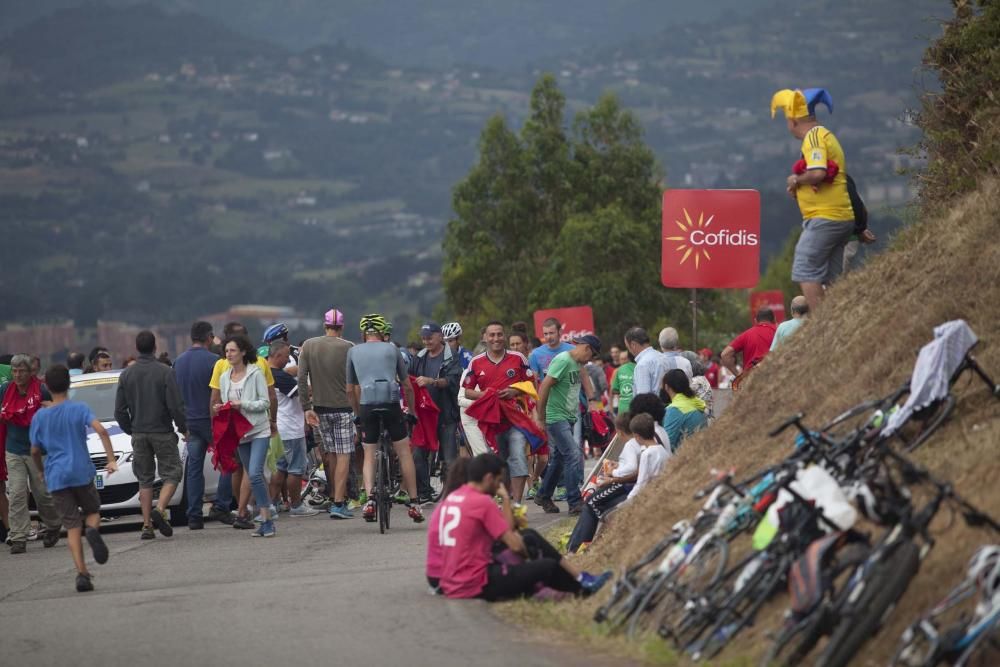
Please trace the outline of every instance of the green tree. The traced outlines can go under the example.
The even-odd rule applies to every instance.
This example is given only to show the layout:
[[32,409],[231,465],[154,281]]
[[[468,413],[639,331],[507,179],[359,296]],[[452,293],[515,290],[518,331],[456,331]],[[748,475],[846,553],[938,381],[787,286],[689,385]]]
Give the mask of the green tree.
[[[496,316],[507,321],[526,319],[536,309],[585,304],[593,307],[598,332],[617,340],[628,326],[642,323],[654,333],[667,323],[686,330],[691,324],[690,291],[664,289],[660,283],[662,170],[644,140],[640,122],[611,94],[604,94],[594,106],[577,112],[568,134],[564,128],[565,100],[551,75],[543,75],[532,92],[530,114],[518,136],[498,117],[491,118],[481,134],[479,161],[454,190],[453,207],[457,215],[448,225],[445,242],[444,285],[450,308],[465,322],[481,322]],[[699,293],[700,317],[728,334],[729,322],[738,316],[731,295],[707,290]]]
[[918,150],[927,154],[927,166],[920,176],[922,203],[930,207],[938,206],[975,188],[980,177],[986,174],[1000,174],[1000,108],[997,102],[996,83],[1000,78],[1000,3],[993,0],[955,0],[955,18],[946,25],[941,37],[932,44],[925,53],[924,66],[935,74],[940,83],[940,90],[926,93],[922,99],[922,108],[917,120],[924,134]]
[[458,313],[471,316],[488,312],[507,318],[522,311],[527,295],[524,290],[530,283],[512,279],[520,274],[518,267],[527,250],[526,240],[532,238],[532,211],[536,205],[527,168],[526,154],[520,140],[508,127],[501,116],[494,116],[487,123],[479,142],[479,161],[464,180],[454,188],[453,206],[457,216],[449,222],[444,242],[443,282],[450,305]]

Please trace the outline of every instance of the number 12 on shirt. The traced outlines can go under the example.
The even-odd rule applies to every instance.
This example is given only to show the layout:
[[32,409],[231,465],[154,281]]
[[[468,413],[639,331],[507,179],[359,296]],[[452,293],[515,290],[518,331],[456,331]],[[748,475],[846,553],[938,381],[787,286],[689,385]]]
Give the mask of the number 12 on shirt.
[[453,506],[445,506],[442,510],[439,517],[439,545],[445,547],[455,547],[456,541],[452,534],[454,530],[459,524],[461,520],[461,508]]

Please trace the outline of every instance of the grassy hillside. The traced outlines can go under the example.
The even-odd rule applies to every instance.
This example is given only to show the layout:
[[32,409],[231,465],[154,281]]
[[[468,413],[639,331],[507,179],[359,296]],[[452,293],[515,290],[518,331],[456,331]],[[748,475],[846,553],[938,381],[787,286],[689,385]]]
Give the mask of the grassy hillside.
[[[956,205],[944,218],[928,219],[907,229],[884,255],[836,285],[820,311],[787,344],[766,359],[724,415],[712,427],[687,440],[666,471],[635,502],[618,513],[603,536],[582,559],[588,568],[614,567],[618,571],[637,559],[677,521],[694,515],[699,506],[691,496],[708,481],[708,469],[734,467],[747,474],[791,453],[791,438],[768,439],[766,432],[786,415],[805,411],[810,423],[821,423],[861,400],[886,394],[909,377],[917,350],[932,338],[932,327],[950,319],[964,318],[981,338],[975,356],[995,379],[1000,377],[1000,256],[996,238],[995,202],[1000,194],[1000,182],[990,181]],[[913,457],[937,475],[953,482],[960,493],[977,506],[1000,517],[1000,455],[1000,404],[978,380],[955,385],[959,401],[953,417]],[[969,529],[957,518],[948,528],[948,511],[943,511],[931,528],[940,539],[886,626],[852,664],[885,665],[904,627],[960,580],[969,557],[979,545],[996,542],[996,534]],[[534,624],[559,629],[598,646],[623,646],[591,630],[590,618],[600,598],[568,606],[572,621],[548,608],[520,605],[517,610]],[[753,664],[768,644],[764,632],[777,626],[788,599],[782,596],[766,606],[755,626],[742,634],[719,658],[719,664]],[[682,660],[666,652],[645,657],[668,663]]]

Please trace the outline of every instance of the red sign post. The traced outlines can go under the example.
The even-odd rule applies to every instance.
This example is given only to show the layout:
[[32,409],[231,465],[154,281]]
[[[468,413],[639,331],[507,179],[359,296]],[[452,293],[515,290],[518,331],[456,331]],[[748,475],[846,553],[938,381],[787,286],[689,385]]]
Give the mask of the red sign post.
[[537,338],[542,339],[542,323],[549,318],[556,318],[562,325],[561,340],[568,341],[575,337],[595,333],[593,313],[591,306],[578,306],[573,307],[539,310],[534,313],[534,322],[535,334]]
[[750,292],[750,304],[751,322],[755,316],[758,309],[765,306],[770,308],[774,314],[776,323],[780,323],[786,319],[785,315],[784,296],[782,290],[769,290],[765,291]]

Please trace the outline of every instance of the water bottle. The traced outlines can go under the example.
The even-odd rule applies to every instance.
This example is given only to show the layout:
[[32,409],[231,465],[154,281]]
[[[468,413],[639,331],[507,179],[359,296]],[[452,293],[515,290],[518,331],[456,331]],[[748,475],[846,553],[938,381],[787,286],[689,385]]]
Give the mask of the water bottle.
[[731,502],[726,505],[720,513],[717,520],[716,525],[719,529],[725,530],[731,524],[737,513],[737,507],[735,502]]
[[740,591],[753,577],[763,564],[763,561],[766,555],[762,553],[757,556],[747,564],[738,576],[734,584],[733,592],[735,593]]

